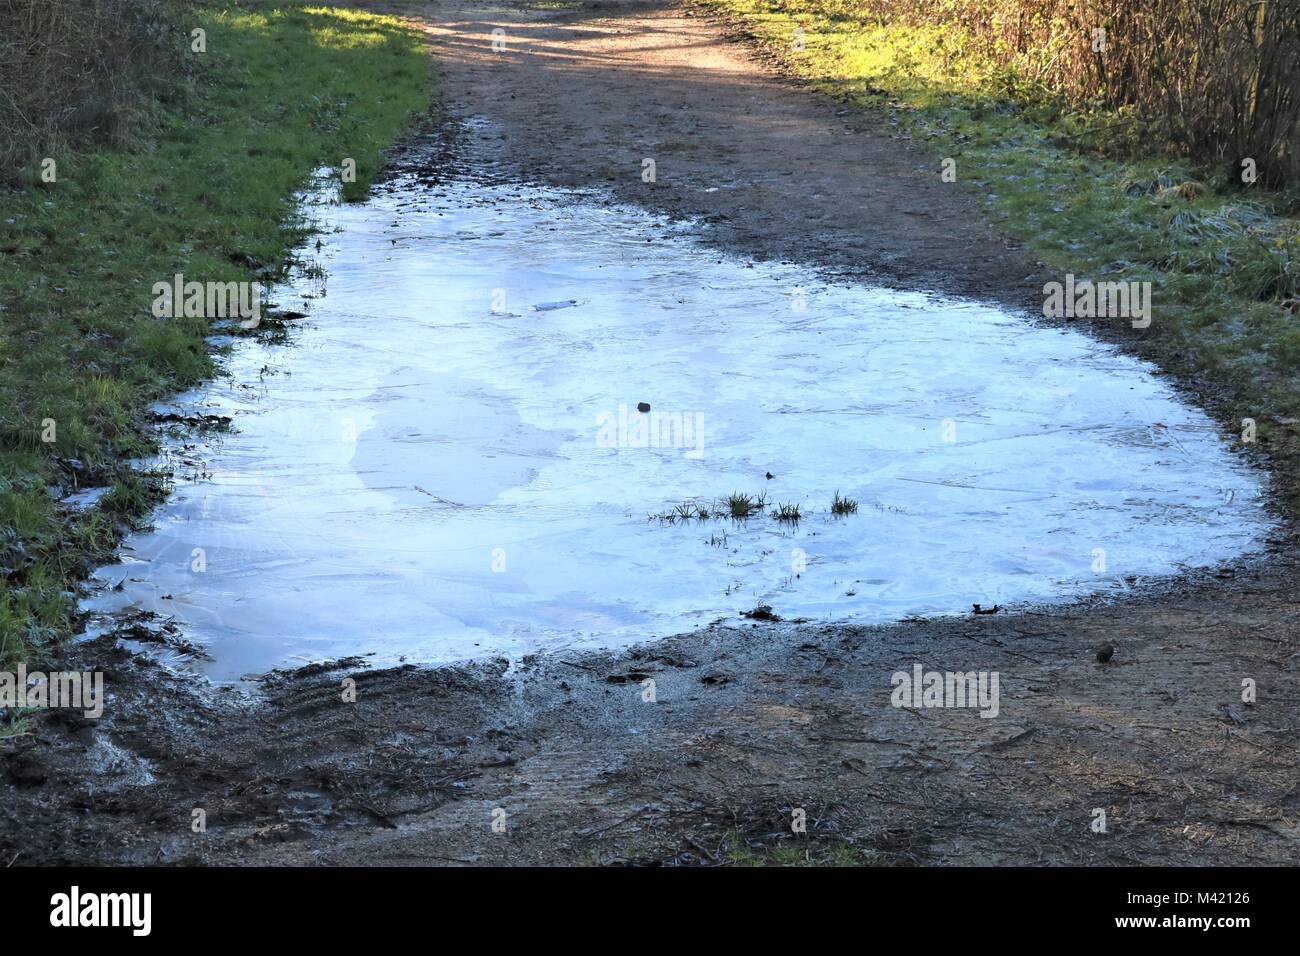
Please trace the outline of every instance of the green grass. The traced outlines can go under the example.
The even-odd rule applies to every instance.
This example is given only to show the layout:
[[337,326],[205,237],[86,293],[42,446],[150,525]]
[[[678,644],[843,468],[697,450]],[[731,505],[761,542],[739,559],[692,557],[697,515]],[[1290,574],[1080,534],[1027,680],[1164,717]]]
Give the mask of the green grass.
[[854,499],[842,497],[837,490],[834,495],[830,510],[832,514],[840,516],[857,513],[859,507],[858,502]]
[[[43,185],[33,171],[26,186],[0,192],[0,529],[0,662],[22,656],[66,634],[74,624],[76,584],[92,564],[107,557],[126,524],[139,519],[165,488],[157,477],[132,472],[124,462],[153,450],[152,432],[142,425],[146,403],[212,375],[207,319],[155,319],[150,312],[153,283],[177,272],[201,281],[257,281],[280,273],[292,248],[307,234],[291,199],[315,169],[356,160],[356,182],[344,185],[345,199],[362,199],[382,162],[381,152],[429,103],[431,72],[418,34],[391,18],[324,7],[227,0],[196,8],[188,21],[207,30],[207,54],[192,54],[186,81],[145,119],[132,149],[98,149],[57,155],[58,182]],[[93,512],[79,518],[60,513],[48,489],[110,484],[113,490]]]
[[0,740],[24,735],[30,731],[32,726],[30,718],[23,715],[14,715],[0,723]]
[[746,519],[757,513],[761,513],[766,505],[766,494],[751,496],[744,493],[734,492],[724,500],[725,513],[734,519]]
[[801,506],[797,503],[779,503],[772,513],[773,517],[779,522],[797,524],[801,519]]
[[[779,523],[798,524],[804,517],[801,504],[794,502],[777,503],[771,510],[767,511],[768,499],[766,491],[751,495],[740,492],[734,492],[710,505],[698,499],[693,499],[676,504],[665,511],[649,515],[648,519],[672,525],[693,521],[701,522],[716,519],[746,520],[757,515],[768,514]],[[836,491],[831,508],[831,513],[838,516],[856,513],[858,509],[858,501],[842,497]],[[725,534],[720,541],[710,538],[709,544],[725,543]]]
[[[1025,243],[1054,274],[1108,281],[1152,282],[1152,327],[1127,339],[1139,352],[1179,376],[1234,435],[1244,417],[1256,420],[1259,445],[1279,461],[1280,488],[1293,508],[1300,500],[1289,477],[1300,463],[1300,447],[1291,418],[1300,417],[1300,302],[1300,226],[1293,215],[1300,206],[1298,194],[1273,194],[1199,170],[1158,144],[1131,142],[1124,115],[1066,108],[1060,99],[1002,69],[952,27],[907,26],[864,19],[841,0],[704,0],[704,4],[735,19],[789,71],[809,81],[818,90],[863,110],[882,111],[932,153],[936,177],[945,158],[955,160],[956,185],[978,194],[1002,229]],[[796,28],[803,29],[803,49],[794,40]],[[1143,191],[1139,186],[1160,182],[1160,188]]]

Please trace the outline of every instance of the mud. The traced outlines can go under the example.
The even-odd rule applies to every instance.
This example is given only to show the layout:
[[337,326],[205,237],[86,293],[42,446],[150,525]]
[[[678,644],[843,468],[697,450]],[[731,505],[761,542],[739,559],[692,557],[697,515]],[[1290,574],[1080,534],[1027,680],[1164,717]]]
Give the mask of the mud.
[[[1281,864],[1295,862],[1297,846],[1296,606],[1282,591],[1296,570],[1280,563],[1137,600],[1029,613],[913,621],[871,629],[756,622],[701,630],[619,653],[564,653],[454,667],[369,670],[356,660],[269,675],[246,689],[214,689],[104,638],[70,652],[63,666],[105,668],[109,708],[100,722],[41,717],[31,734],[4,742],[1,754],[0,858],[8,862],[383,864],[446,863],[726,863],[739,848],[858,849],[867,862],[914,864]],[[975,709],[904,709],[891,706],[892,673],[927,669],[998,671],[1001,687],[1000,715],[984,720]],[[1258,703],[1240,704],[1242,677],[1258,681]],[[808,834],[790,833],[794,810],[806,811]],[[206,811],[206,833],[190,832],[195,808]],[[1097,808],[1107,811],[1107,833],[1091,832]],[[346,677],[355,681],[356,703],[343,703]],[[1095,659],[1107,643],[1115,649],[1108,664]]]
[[[1128,596],[1048,608],[853,627],[742,619],[617,652],[567,652],[438,668],[370,668],[356,658],[216,688],[190,676],[184,654],[137,653],[112,633],[66,648],[50,667],[103,669],[110,701],[99,722],[35,713],[29,732],[0,741],[0,864],[107,863],[463,864],[552,863],[725,864],[743,847],[855,848],[864,862],[911,864],[1289,864],[1300,851],[1296,568],[1288,537],[1275,537],[1267,558],[1160,582]],[[710,241],[759,256],[788,257],[879,281],[1017,303],[1031,269],[960,196],[926,184],[929,163],[886,132],[803,97],[701,18],[641,4],[547,14],[498,5],[480,10],[433,4],[425,9],[450,108],[467,116],[490,112],[505,130],[499,171],[562,186],[604,182],[619,195],[667,212],[718,217]],[[891,676],[920,662],[926,670],[999,672],[1000,716],[985,720],[975,708],[894,708]],[[492,25],[525,34],[541,54],[488,61]],[[655,195],[638,195],[641,156],[666,143]],[[397,167],[421,169],[435,185],[447,150],[411,150]],[[804,810],[808,834],[791,833],[793,811]],[[1242,703],[1244,679],[1258,683],[1258,701]],[[206,812],[206,833],[193,832],[194,809]],[[1106,833],[1091,829],[1105,809]]]

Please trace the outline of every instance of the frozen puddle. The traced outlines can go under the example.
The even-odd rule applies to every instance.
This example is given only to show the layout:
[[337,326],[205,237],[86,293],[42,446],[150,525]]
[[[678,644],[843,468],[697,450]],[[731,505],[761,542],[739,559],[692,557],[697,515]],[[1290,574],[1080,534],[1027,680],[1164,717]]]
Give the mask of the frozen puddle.
[[[553,191],[464,183],[428,191],[403,183],[362,206],[320,208],[329,229],[319,256],[328,276],[275,295],[289,309],[314,290],[310,318],[292,345],[239,344],[226,377],[185,398],[194,411],[233,416],[237,432],[209,440],[199,480],[180,483],[150,532],[132,537],[122,563],[98,572],[107,584],[90,609],[138,607],[173,616],[214,656],[207,672],[220,679],[309,659],[374,652],[375,659],[440,662],[581,644],[614,645],[685,630],[768,603],[783,617],[880,622],[915,614],[969,612],[971,605],[1062,599],[1237,556],[1257,544],[1268,527],[1259,480],[1228,451],[1210,421],[1137,363],[1078,333],[1033,327],[1024,319],[982,305],[822,282],[803,269],[725,259],[645,213]],[[802,521],[647,520],[691,499],[707,505],[735,491],[802,506]],[[639,402],[667,415],[669,447],[638,447]],[[859,502],[857,514],[828,514],[836,491]]]

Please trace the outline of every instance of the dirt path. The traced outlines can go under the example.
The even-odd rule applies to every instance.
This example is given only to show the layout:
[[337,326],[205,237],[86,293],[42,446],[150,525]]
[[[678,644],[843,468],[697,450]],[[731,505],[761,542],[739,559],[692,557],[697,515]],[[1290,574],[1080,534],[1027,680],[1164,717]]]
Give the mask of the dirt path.
[[[726,35],[717,20],[668,3],[601,1],[561,10],[532,9],[537,5],[449,1],[397,7],[420,13],[441,71],[446,106],[456,119],[485,119],[501,140],[497,160],[507,175],[564,186],[601,185],[627,200],[676,216],[698,217],[707,224],[706,238],[729,250],[768,259],[813,260],[839,273],[912,289],[933,289],[1024,304],[1043,286],[1025,282],[1035,265],[991,228],[972,199],[939,178],[937,163],[881,121],[811,98]],[[655,182],[643,182],[643,162],[654,160]],[[502,50],[492,49],[496,29]]]
[[[697,632],[618,654],[567,654],[457,668],[368,671],[360,661],[272,676],[252,691],[213,691],[103,640],[69,649],[65,665],[104,667],[114,696],[103,721],[43,717],[29,735],[0,746],[0,860],[17,862],[490,863],[726,862],[740,836],[753,848],[794,847],[828,859],[848,847],[874,861],[912,863],[1294,863],[1300,856],[1296,563],[1280,553],[1267,563],[1224,570],[1110,603],[862,628],[756,623]],[[794,258],[879,281],[1017,302],[1042,285],[1024,281],[1034,267],[996,236],[966,197],[941,185],[929,159],[861,117],[842,116],[773,75],[708,20],[644,4],[597,4],[558,13],[459,2],[421,6],[453,116],[475,120],[476,161],[501,173],[565,185],[600,184],[657,210],[706,218],[711,242],[755,256]],[[891,706],[891,675],[920,663],[928,670],[999,672],[1000,715],[985,720],[973,709],[907,709]],[[436,181],[457,146],[437,140],[401,158]],[[656,159],[657,182],[641,182],[642,159]],[[1242,680],[1258,683],[1258,702],[1241,702]],[[506,30],[506,52],[491,51],[493,28]],[[791,833],[794,811],[806,813],[807,835]],[[356,680],[356,703],[343,703],[343,679]],[[192,832],[194,809],[206,811],[206,833]],[[1116,647],[1109,664],[1095,660],[1100,645]]]

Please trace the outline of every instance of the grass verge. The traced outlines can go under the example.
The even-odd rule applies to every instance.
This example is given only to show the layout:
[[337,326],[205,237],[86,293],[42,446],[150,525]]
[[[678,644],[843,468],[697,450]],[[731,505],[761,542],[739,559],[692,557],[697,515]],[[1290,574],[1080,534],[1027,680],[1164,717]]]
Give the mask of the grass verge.
[[[809,82],[815,89],[860,108],[882,111],[934,154],[936,177],[952,159],[958,185],[980,194],[995,222],[1034,252],[1054,279],[1071,272],[1080,279],[1151,283],[1152,319],[1150,329],[1128,331],[1109,318],[1107,332],[1171,373],[1234,434],[1250,439],[1277,462],[1275,486],[1292,514],[1300,503],[1300,439],[1300,225],[1295,218],[1300,194],[1276,193],[1197,169],[1165,147],[1125,139],[1125,119],[1096,110],[1080,111],[1002,71],[951,28],[896,24],[867,17],[840,0],[701,0],[702,5],[730,19],[788,72]],[[1254,421],[1253,437],[1242,419]]]
[[[144,413],[150,402],[209,377],[214,371],[207,318],[156,319],[151,312],[153,283],[179,273],[200,281],[257,281],[280,275],[294,246],[307,235],[291,197],[315,169],[356,161],[356,181],[344,186],[346,199],[362,198],[382,163],[381,152],[430,101],[431,70],[419,35],[394,18],[319,6],[209,0],[183,15],[185,31],[206,30],[206,52],[187,51],[186,77],[151,113],[129,149],[92,149],[56,155],[56,181],[44,183],[34,169],[26,184],[0,191],[0,602],[0,664],[30,655],[68,633],[75,624],[77,584],[95,563],[107,559],[124,531],[143,516],[166,487],[159,477],[135,470],[127,463],[156,450]],[[82,513],[59,505],[59,497],[87,486],[112,486],[96,507]]]

